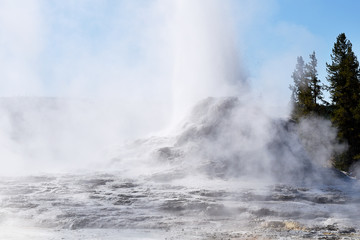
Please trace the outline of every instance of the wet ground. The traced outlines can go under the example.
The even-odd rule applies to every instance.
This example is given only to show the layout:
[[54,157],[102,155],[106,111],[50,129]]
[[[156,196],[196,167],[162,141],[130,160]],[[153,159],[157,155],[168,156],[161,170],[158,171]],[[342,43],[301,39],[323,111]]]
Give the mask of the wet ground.
[[110,240],[117,239],[317,239],[360,239],[360,190],[353,184],[310,187],[306,186],[296,186],[288,184],[250,185],[243,182],[220,180],[209,180],[206,184],[193,182],[189,184],[184,182],[160,182],[148,177],[139,177],[135,179],[121,178],[121,174],[92,173],[88,174],[47,175],[11,178],[2,178],[0,182],[0,239],[106,239]]

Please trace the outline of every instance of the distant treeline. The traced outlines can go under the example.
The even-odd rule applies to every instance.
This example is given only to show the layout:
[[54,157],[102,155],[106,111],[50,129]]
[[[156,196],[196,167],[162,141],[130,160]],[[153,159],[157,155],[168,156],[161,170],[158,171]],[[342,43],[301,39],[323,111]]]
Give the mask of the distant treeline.
[[[292,75],[293,83],[290,87],[292,94],[291,99],[293,106],[291,117],[298,122],[301,118],[312,116],[319,116],[327,118],[331,120],[334,126],[338,127],[338,138],[340,142],[346,142],[349,146],[347,151],[340,155],[334,156],[333,165],[342,170],[349,170],[350,166],[360,160],[360,74],[359,63],[356,56],[353,51],[351,42],[347,39],[345,34],[341,33],[337,38],[332,50],[331,59],[331,63],[326,63],[327,78],[328,85],[322,84],[318,77],[317,70],[317,60],[314,51],[310,56],[310,61],[306,64],[300,55],[297,59],[297,63],[294,71]],[[324,91],[327,91],[329,95],[329,102],[324,99]]]

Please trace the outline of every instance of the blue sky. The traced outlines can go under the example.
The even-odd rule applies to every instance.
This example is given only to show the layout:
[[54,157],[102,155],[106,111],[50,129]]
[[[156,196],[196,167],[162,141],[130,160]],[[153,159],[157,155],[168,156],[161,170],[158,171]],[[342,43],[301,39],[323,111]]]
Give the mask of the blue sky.
[[[360,31],[357,30],[360,22],[360,16],[357,11],[360,7],[360,2],[355,0],[346,0],[342,1],[330,0],[318,0],[314,1],[306,0],[298,1],[280,0],[278,3],[278,12],[275,17],[275,21],[280,21],[292,23],[306,28],[321,44],[317,45],[315,51],[320,53],[318,57],[321,63],[330,62],[330,58],[331,50],[336,39],[339,34],[344,32],[353,44],[354,51],[358,54],[360,54]],[[319,69],[323,74],[324,65],[319,65]]]
[[349,34],[351,38],[358,38],[360,34],[356,29],[358,26],[360,18],[358,12],[360,6],[360,2],[355,0],[346,0],[342,1],[328,0],[318,0],[314,1],[308,0],[297,1],[281,0],[278,2],[279,8],[279,14],[276,20],[292,22],[306,26],[313,33],[326,39],[331,40],[341,32],[344,32]]
[[[248,62],[249,75],[254,78],[252,82],[255,88],[261,88],[261,92],[265,92],[269,89],[280,89],[280,95],[272,97],[279,99],[279,102],[284,101],[289,93],[287,87],[292,81],[290,77],[295,65],[297,56],[303,56],[307,62],[310,52],[315,51],[318,59],[318,70],[320,79],[326,84],[326,62],[331,63],[330,55],[334,43],[338,34],[344,32],[353,44],[353,49],[356,54],[360,54],[360,31],[358,31],[358,25],[360,22],[360,16],[358,10],[360,6],[360,2],[355,0],[336,1],[316,0],[317,1],[303,0],[299,1],[293,0],[280,0],[276,1],[255,1],[255,8],[250,19],[250,26],[245,32],[245,49],[242,50],[246,55],[242,58]],[[240,10],[245,1],[233,1],[235,12]],[[244,38],[240,32],[239,39]],[[241,26],[241,20],[237,23]]]
[[[140,102],[147,98],[157,104],[171,97],[171,79],[173,75],[173,51],[171,33],[178,31],[171,25],[175,9],[172,4],[181,0],[164,1],[158,0],[66,0],[62,1],[48,0],[0,0],[0,62],[3,66],[0,75],[0,96],[77,96],[81,97],[96,96],[115,96],[129,101]],[[325,81],[325,63],[330,61],[331,49],[338,34],[345,32],[352,43],[356,54],[360,54],[360,33],[358,25],[360,21],[360,2],[355,0],[231,0],[227,1],[207,0],[197,0],[199,10],[207,11],[204,7],[212,3],[218,6],[226,5],[227,21],[219,20],[223,24],[231,24],[231,34],[226,33],[230,37],[236,39],[236,50],[239,54],[241,67],[255,92],[265,98],[271,98],[275,104],[286,102],[290,95],[288,86],[291,82],[291,73],[294,68],[297,56],[301,55],[307,60],[310,53],[315,50],[319,61],[318,69],[320,78]],[[217,20],[207,16],[212,22],[206,27],[216,24]]]

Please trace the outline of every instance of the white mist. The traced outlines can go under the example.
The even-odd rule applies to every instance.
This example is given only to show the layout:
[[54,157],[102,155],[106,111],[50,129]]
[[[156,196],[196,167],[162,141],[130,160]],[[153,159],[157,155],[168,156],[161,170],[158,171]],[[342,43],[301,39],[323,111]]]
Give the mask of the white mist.
[[174,53],[173,60],[173,71],[172,82],[174,121],[178,121],[190,112],[190,110],[197,102],[210,96],[217,97],[240,95],[244,93],[243,86],[245,79],[241,66],[240,58],[238,52],[238,43],[235,34],[232,16],[230,14],[231,2],[227,0],[223,1],[212,0],[206,1],[176,0],[173,5],[174,11],[173,25],[172,29],[173,35],[173,49]]

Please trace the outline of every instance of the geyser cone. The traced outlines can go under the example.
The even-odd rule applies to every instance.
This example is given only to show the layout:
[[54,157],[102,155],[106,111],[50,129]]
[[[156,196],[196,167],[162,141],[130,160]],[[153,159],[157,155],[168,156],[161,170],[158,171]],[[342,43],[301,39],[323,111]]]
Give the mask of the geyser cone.
[[303,130],[291,121],[270,118],[258,107],[254,104],[249,104],[249,100],[241,100],[235,97],[225,98],[208,98],[198,103],[176,131],[170,136],[154,138],[135,143],[131,152],[143,152],[140,159],[151,159],[151,164],[155,163],[159,166],[164,166],[164,172],[170,171],[169,178],[202,175],[212,178],[228,179],[233,178],[243,178],[266,182],[271,181],[279,182],[318,183],[334,178],[334,170],[326,170],[317,160],[312,158],[314,152],[310,154],[299,137],[299,131]]

